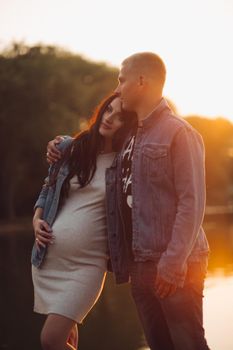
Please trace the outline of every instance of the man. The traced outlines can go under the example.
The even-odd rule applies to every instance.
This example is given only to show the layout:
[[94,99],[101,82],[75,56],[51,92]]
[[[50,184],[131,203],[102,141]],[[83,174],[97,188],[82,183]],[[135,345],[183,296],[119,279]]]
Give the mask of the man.
[[132,131],[116,161],[106,173],[107,193],[107,214],[110,256],[117,283],[131,282],[132,293],[144,330],[147,341],[152,350],[209,350],[204,335],[202,312],[202,298],[209,248],[202,226],[205,204],[205,182],[204,149],[202,138],[194,128],[184,120],[173,114],[162,95],[166,74],[165,66],[159,55],[145,52],[132,55],[123,61],[119,75],[119,82],[116,92],[120,95],[123,108],[128,111],[135,111],[138,117],[138,128]]

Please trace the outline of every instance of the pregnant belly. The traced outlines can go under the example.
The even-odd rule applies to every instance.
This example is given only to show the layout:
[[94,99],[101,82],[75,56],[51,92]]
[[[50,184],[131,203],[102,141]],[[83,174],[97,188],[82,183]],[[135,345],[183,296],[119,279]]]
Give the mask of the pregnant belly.
[[106,219],[105,215],[94,215],[85,211],[85,215],[79,212],[73,213],[65,213],[61,213],[56,219],[52,227],[55,238],[53,244],[49,246],[48,253],[50,257],[54,256],[67,259],[79,259],[83,256],[90,257],[106,257],[107,253]]

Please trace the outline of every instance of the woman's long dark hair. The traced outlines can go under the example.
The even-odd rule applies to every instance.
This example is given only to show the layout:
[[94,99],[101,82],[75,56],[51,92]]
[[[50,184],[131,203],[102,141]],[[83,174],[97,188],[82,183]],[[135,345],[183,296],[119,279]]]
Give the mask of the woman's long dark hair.
[[[99,128],[102,121],[102,118],[108,106],[119,95],[115,94],[111,94],[100,103],[95,110],[90,120],[89,128],[77,134],[76,135],[71,143],[65,151],[61,160],[57,165],[55,170],[51,176],[50,184],[53,185],[55,184],[60,167],[66,163],[68,164],[69,173],[63,184],[60,199],[60,204],[64,204],[64,199],[68,196],[70,185],[70,179],[77,174],[78,181],[80,186],[83,187],[90,183],[96,171],[96,163],[97,157],[101,150],[104,144],[104,138],[99,132]],[[121,149],[124,140],[129,131],[136,126],[136,115],[133,113],[129,113],[122,110],[122,116],[124,119],[124,125],[115,133],[113,140],[113,150],[117,152]]]

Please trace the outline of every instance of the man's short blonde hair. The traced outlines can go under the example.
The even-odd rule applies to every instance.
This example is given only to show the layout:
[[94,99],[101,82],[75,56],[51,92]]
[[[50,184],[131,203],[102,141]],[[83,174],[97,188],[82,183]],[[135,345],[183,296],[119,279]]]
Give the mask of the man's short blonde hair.
[[166,69],[165,65],[163,61],[157,54],[150,52],[140,52],[142,53],[137,53],[132,55],[127,58],[122,62],[122,66],[127,66],[130,70],[131,71],[136,73],[140,75],[140,74],[148,76],[153,79],[163,87],[166,77]]

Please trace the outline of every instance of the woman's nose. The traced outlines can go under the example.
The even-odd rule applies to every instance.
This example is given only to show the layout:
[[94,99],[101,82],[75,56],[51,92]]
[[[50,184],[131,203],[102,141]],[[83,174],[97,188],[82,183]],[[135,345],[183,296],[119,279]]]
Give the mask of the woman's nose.
[[112,123],[113,119],[113,118],[112,114],[110,114],[105,118],[106,122],[111,123]]

